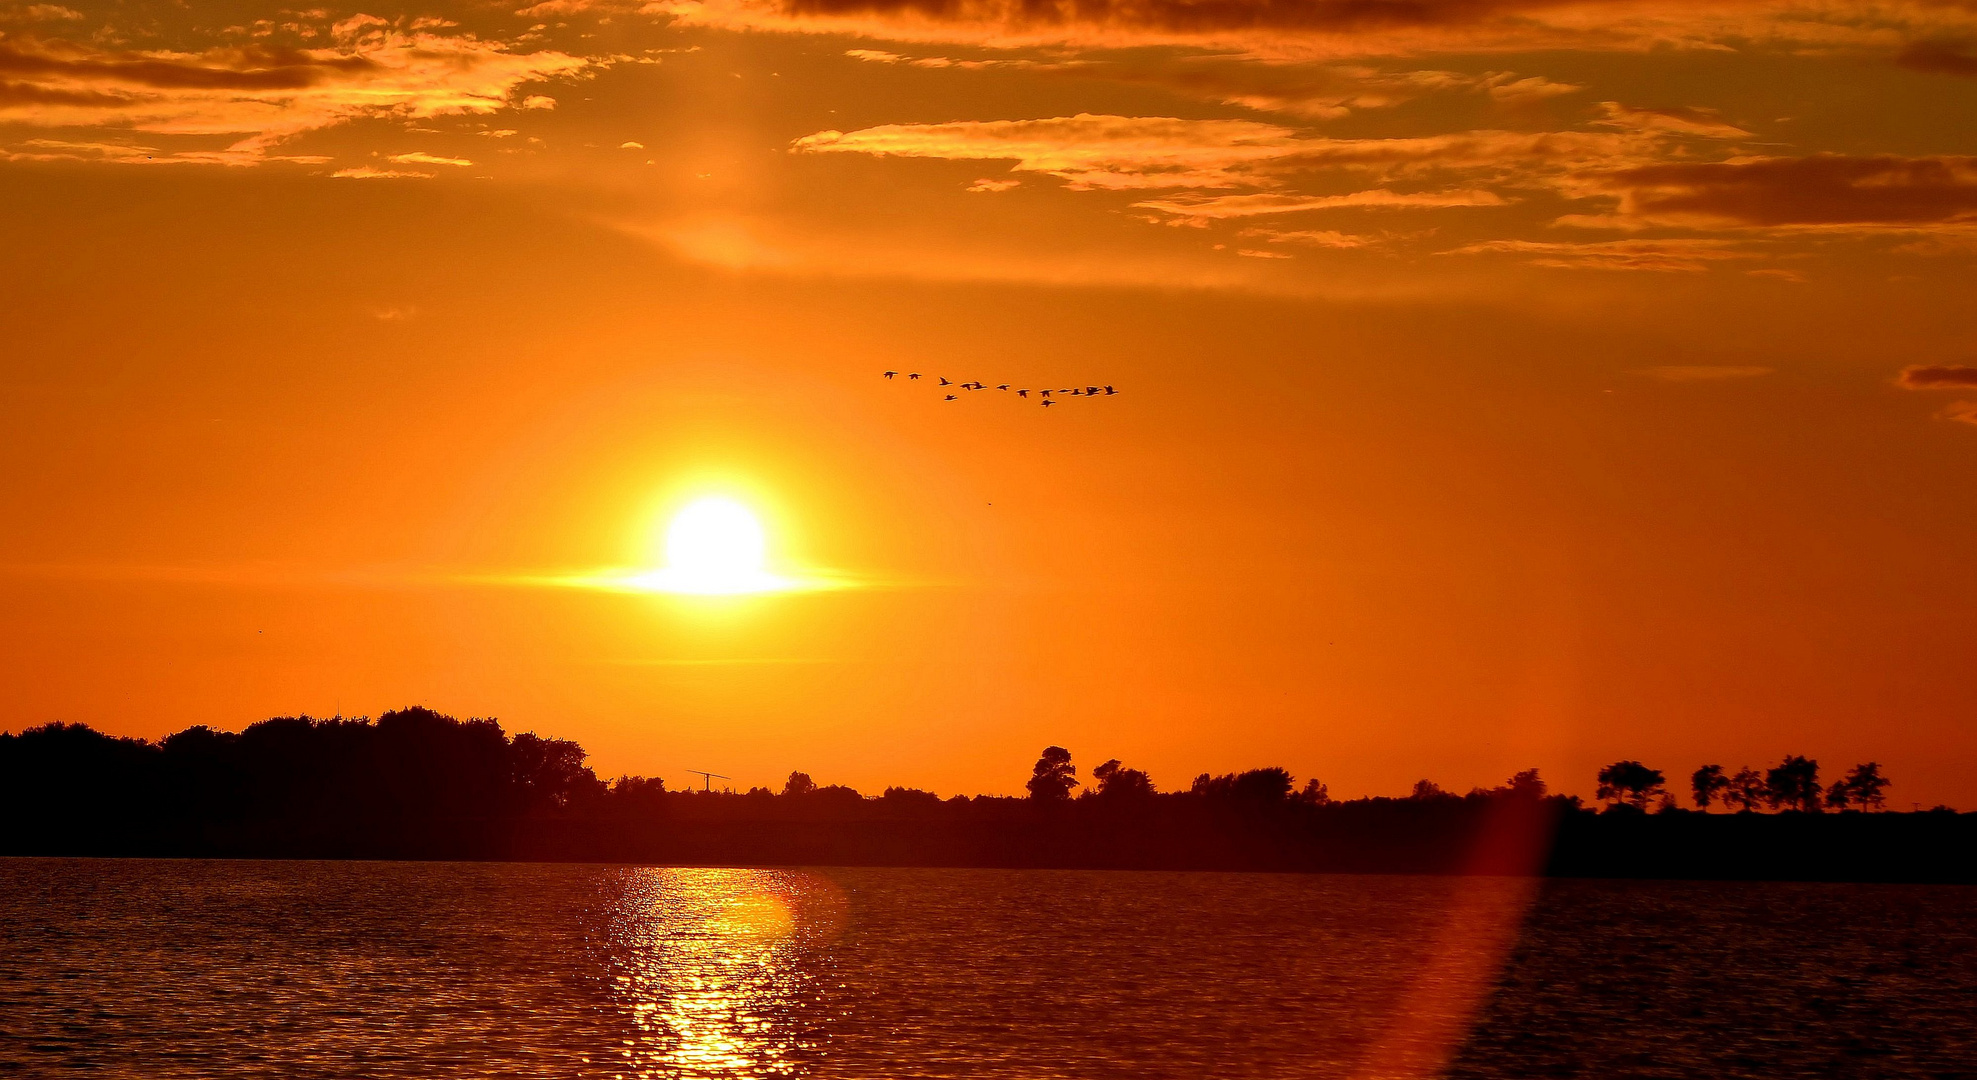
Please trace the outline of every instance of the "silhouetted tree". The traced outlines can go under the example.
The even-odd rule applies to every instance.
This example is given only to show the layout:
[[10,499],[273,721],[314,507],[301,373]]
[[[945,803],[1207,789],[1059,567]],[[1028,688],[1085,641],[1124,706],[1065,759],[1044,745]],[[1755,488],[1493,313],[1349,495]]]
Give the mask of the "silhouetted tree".
[[662,778],[649,778],[626,775],[619,778],[610,785],[610,796],[614,804],[624,808],[655,809],[662,805],[667,792]]
[[903,808],[925,808],[937,806],[941,801],[937,794],[920,789],[895,786],[888,786],[881,795],[881,800],[889,806]]
[[1728,800],[1719,798],[1731,784],[1721,765],[1709,764],[1700,767],[1691,776],[1691,788],[1695,805],[1706,812],[1713,802]]
[[1755,812],[1766,803],[1766,789],[1763,778],[1755,769],[1745,766],[1730,778],[1722,794],[1722,799],[1726,806],[1735,806],[1739,812]]
[[[571,740],[542,738],[532,733],[515,735],[509,748],[515,782],[521,793],[524,805],[543,805],[561,808],[568,807],[574,800],[601,793],[605,787],[583,763],[588,753],[579,744]],[[498,740],[501,729],[491,721],[469,721],[493,725],[492,734]],[[380,727],[391,714],[380,718]]]
[[1493,790],[1491,794],[1534,800],[1545,798],[1548,793],[1548,785],[1541,777],[1538,769],[1532,768],[1515,773],[1502,787]]
[[1768,770],[1765,775],[1766,801],[1775,809],[1793,809],[1805,812],[1817,812],[1821,810],[1823,792],[1818,779],[1818,762],[1799,755],[1788,755],[1779,765]]
[[1430,779],[1421,779],[1414,784],[1408,798],[1418,801],[1428,801],[1440,799],[1451,799],[1457,797]]
[[1464,798],[1471,799],[1524,798],[1542,798],[1548,790],[1548,786],[1539,776],[1538,769],[1529,769],[1515,774],[1503,784],[1493,787],[1473,786]]
[[1288,800],[1293,784],[1293,777],[1288,771],[1278,767],[1268,767],[1217,776],[1202,774],[1196,778],[1191,788],[1191,793],[1218,800],[1256,804],[1279,803]]
[[844,808],[854,807],[865,802],[864,796],[854,788],[846,785],[831,784],[819,786],[809,793],[809,800],[814,804]]
[[1324,805],[1332,802],[1327,785],[1315,777],[1308,779],[1305,785],[1296,795],[1295,801],[1308,805]]
[[1845,778],[1833,783],[1826,793],[1827,805],[1837,809],[1845,809],[1851,806],[1879,810],[1885,806],[1885,792],[1888,782],[1881,774],[1879,763],[1871,761],[1854,767]]
[[1124,767],[1118,759],[1111,759],[1093,769],[1092,774],[1099,783],[1096,792],[1096,796],[1117,799],[1143,798],[1155,794],[1155,788],[1146,772]]
[[1625,804],[1643,810],[1653,801],[1665,794],[1665,777],[1661,771],[1649,768],[1637,761],[1623,760],[1602,768],[1597,775],[1596,797],[1615,805]]
[[1033,774],[1026,786],[1031,799],[1041,802],[1061,802],[1069,800],[1071,789],[1079,785],[1070,752],[1062,747],[1052,746],[1046,748],[1033,768]]
[[802,796],[810,794],[817,790],[817,786],[809,775],[800,771],[791,771],[782,792],[786,796]]

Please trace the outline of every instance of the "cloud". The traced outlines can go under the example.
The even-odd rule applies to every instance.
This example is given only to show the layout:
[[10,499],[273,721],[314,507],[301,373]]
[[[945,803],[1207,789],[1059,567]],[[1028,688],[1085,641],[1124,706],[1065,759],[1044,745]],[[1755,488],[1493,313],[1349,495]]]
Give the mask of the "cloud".
[[1506,206],[1506,200],[1491,191],[1472,189],[1402,193],[1384,189],[1370,189],[1337,195],[1315,196],[1267,193],[1219,196],[1186,196],[1137,202],[1133,206],[1187,218],[1224,219],[1342,208],[1375,209],[1477,207]]
[[1635,373],[1647,377],[1670,382],[1722,381],[1760,377],[1772,373],[1774,369],[1769,367],[1741,365],[1667,365],[1643,369]]
[[[1481,170],[1527,182],[1540,175],[1654,160],[1652,136],[1637,133],[1472,131],[1430,137],[1387,139],[1336,139],[1308,136],[1282,125],[1246,120],[1208,120],[1082,114],[1048,119],[885,125],[848,132],[826,130],[792,142],[797,153],[845,153],[954,160],[1010,160],[1014,171],[1047,173],[1077,190],[1281,188],[1292,175],[1321,170],[1348,171],[1381,182],[1462,170]],[[1337,194],[1241,196],[1225,200],[1169,201],[1151,207],[1179,215],[1224,217],[1346,206],[1480,206],[1504,204],[1502,196],[1472,187],[1460,190],[1405,193],[1383,190]]]
[[1903,388],[1914,390],[1964,389],[1977,388],[1977,367],[1957,365],[1921,365],[1903,368],[1896,383]]
[[1895,63],[1917,71],[1977,78],[1977,54],[1973,54],[1972,42],[1965,40],[1922,40],[1909,43],[1896,55]]
[[1940,419],[1971,424],[1977,424],[1977,401],[1956,401],[1947,406],[1937,414]]
[[385,170],[367,166],[343,168],[330,174],[334,178],[359,179],[433,179],[435,174],[428,172],[404,170]]
[[1075,116],[1023,121],[979,121],[918,125],[884,125],[851,132],[826,131],[796,139],[791,148],[799,153],[844,153],[957,160],[1011,160],[1015,171],[1049,173],[1078,190],[1193,187],[1233,187],[1254,183],[1241,175],[1246,168],[1294,155],[1301,141],[1289,127],[1244,120],[1193,120],[1079,114]]
[[528,82],[579,75],[597,63],[555,51],[522,52],[469,34],[443,33],[435,20],[391,21],[361,14],[330,25],[308,26],[309,36],[328,42],[320,47],[285,46],[266,41],[189,51],[137,50],[26,36],[0,38],[0,122],[33,127],[119,133],[96,141],[115,141],[127,132],[169,137],[171,143],[155,147],[151,158],[247,165],[277,159],[270,149],[297,135],[367,117],[415,118],[493,112],[509,107],[515,90]]
[[1166,58],[1152,64],[1141,58],[1075,64],[1077,74],[1132,84],[1155,86],[1191,97],[1249,109],[1321,120],[1340,118],[1356,110],[1389,109],[1436,93],[1486,90],[1497,76],[1475,76],[1440,70],[1386,71],[1359,65],[1260,62],[1225,56]]
[[391,155],[388,160],[400,164],[413,164],[442,165],[458,167],[472,166],[473,162],[467,159],[438,156],[419,151],[401,154]]
[[1715,110],[1683,107],[1643,108],[1631,107],[1615,101],[1600,102],[1604,117],[1603,124],[1630,129],[1719,138],[1738,138],[1750,136],[1749,132],[1721,120]]
[[1977,158],[1962,156],[1898,157],[1819,154],[1801,158],[1752,158],[1713,163],[1659,163],[1584,177],[1582,193],[1607,193],[1618,198],[1618,213],[1609,217],[1562,218],[1560,223],[1629,227],[1655,225],[1704,228],[1741,227],[1917,227],[1977,219]]
[[45,22],[82,20],[85,16],[80,12],[58,4],[39,3],[0,8],[0,22]]
[[1088,50],[1170,45],[1240,52],[1259,57],[1310,59],[1462,53],[1772,47],[1885,54],[1890,37],[1934,40],[1970,27],[1968,5],[1912,0],[1810,2],[1804,0],[1168,0],[655,0],[645,8],[685,24],[760,31],[850,35],[889,41],[953,42],[995,47],[1055,45]]
[[1342,250],[1362,248],[1374,245],[1380,242],[1377,238],[1344,233],[1332,230],[1279,230],[1264,228],[1249,228],[1240,231],[1239,236],[1262,239],[1270,243],[1284,243],[1328,249]]
[[1540,76],[1518,78],[1513,74],[1506,73],[1486,80],[1484,86],[1489,96],[1501,103],[1515,105],[1534,103],[1554,97],[1575,94],[1582,90],[1583,86],[1556,82]]
[[999,193],[1013,189],[1021,185],[1021,181],[1013,179],[1000,179],[982,178],[973,182],[966,190],[973,193]]
[[1695,238],[1649,240],[1627,240],[1577,243],[1507,239],[1479,242],[1442,253],[1454,255],[1505,254],[1525,255],[1531,264],[1553,268],[1661,272],[1703,272],[1714,262],[1758,257],[1755,253],[1733,249],[1731,241]]

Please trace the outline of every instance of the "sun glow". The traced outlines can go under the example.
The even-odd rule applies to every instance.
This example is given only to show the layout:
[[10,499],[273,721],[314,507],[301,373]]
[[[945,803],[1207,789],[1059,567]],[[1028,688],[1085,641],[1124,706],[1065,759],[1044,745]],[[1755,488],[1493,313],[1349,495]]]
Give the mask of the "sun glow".
[[664,547],[666,562],[664,568],[642,576],[644,586],[659,591],[698,595],[728,595],[771,591],[787,588],[791,583],[766,571],[767,537],[757,517],[748,507],[731,498],[714,496],[698,499],[676,512],[667,528]]

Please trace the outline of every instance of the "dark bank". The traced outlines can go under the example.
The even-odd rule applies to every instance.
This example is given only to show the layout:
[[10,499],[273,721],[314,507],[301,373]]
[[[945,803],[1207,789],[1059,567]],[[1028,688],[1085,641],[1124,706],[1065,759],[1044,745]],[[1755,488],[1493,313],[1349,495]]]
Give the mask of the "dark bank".
[[[781,792],[674,791],[647,777],[600,781],[577,744],[414,708],[367,719],[279,718],[231,734],[196,726],[153,743],[59,723],[0,737],[0,854],[25,855],[611,861],[711,865],[809,865],[1280,871],[1828,881],[1977,882],[1977,816],[1943,809],[1911,813],[1861,812],[1840,782],[1822,798],[1814,761],[1789,757],[1773,774],[1768,814],[1747,786],[1739,813],[1680,810],[1659,793],[1660,774],[1630,761],[1601,770],[1602,811],[1550,793],[1534,770],[1496,787],[1455,796],[1424,780],[1410,797],[1333,800],[1315,778],[1301,786],[1281,767],[1197,778],[1187,791],[1159,793],[1144,772],[1108,760],[1083,785],[1068,752],[1051,746],[1034,766],[1028,797],[950,796],[894,786],[874,798],[794,772]],[[1723,802],[1722,772],[1709,765],[1696,773],[1696,800]]]

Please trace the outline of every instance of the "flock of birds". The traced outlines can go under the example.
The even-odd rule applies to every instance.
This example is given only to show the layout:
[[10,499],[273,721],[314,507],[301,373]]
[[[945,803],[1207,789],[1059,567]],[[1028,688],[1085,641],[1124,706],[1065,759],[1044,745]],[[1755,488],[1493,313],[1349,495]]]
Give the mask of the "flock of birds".
[[[1057,404],[1065,397],[1092,397],[1117,395],[1119,391],[1112,385],[1068,387],[1055,390],[1049,389],[1033,390],[1029,388],[1014,388],[1017,398],[1027,399],[1036,394],[1042,406],[1047,407]],[[990,389],[990,385],[977,381],[956,383],[947,378],[937,376],[939,389],[952,388],[959,391],[977,391]],[[891,381],[903,373],[887,369],[881,375]],[[910,381],[923,379],[921,372],[907,372],[904,377]],[[1012,383],[996,384],[993,389],[1005,392],[1012,391]],[[944,395],[945,402],[959,400],[959,394],[950,392]]]

